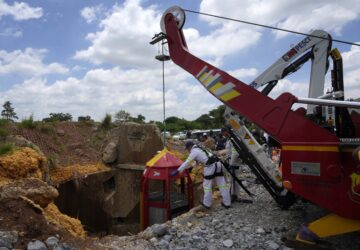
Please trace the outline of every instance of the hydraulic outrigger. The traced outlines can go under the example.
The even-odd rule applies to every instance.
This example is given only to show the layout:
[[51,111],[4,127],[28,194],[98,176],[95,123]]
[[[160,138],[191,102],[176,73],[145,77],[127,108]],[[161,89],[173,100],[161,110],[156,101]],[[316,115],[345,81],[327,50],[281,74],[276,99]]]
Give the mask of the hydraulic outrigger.
[[[301,241],[315,241],[317,237],[323,237],[360,230],[360,191],[357,180],[360,180],[359,169],[356,162],[351,158],[354,148],[360,145],[360,131],[359,116],[355,113],[349,114],[348,108],[360,108],[360,103],[344,101],[344,88],[342,78],[342,65],[340,53],[336,50],[331,51],[331,37],[324,32],[320,31],[320,38],[307,37],[287,53],[266,71],[248,85],[236,79],[225,72],[196,57],[189,52],[181,29],[185,20],[185,15],[182,9],[175,6],[167,10],[164,14],[161,21],[162,34],[154,40],[166,39],[168,44],[170,57],[174,62],[198,79],[201,84],[213,95],[225,104],[230,110],[228,114],[228,122],[232,130],[232,140],[239,153],[265,187],[281,207],[288,208],[295,200],[296,195],[330,211],[330,215],[311,224],[297,238]],[[261,158],[261,149],[253,148],[246,144],[243,138],[244,134],[241,123],[237,115],[244,117],[254,123],[273,137],[281,146],[282,178],[280,182],[273,178]],[[320,68],[312,70],[313,80],[310,87],[309,98],[298,98],[289,93],[283,93],[274,100],[266,95],[275,87],[277,81],[294,71],[309,59],[318,60],[322,63]],[[334,69],[332,73],[332,92],[323,96],[324,76],[328,67],[327,59],[330,53],[334,63]],[[321,114],[322,106],[330,106],[335,107],[335,126],[325,126]],[[294,112],[291,108],[295,102],[316,105],[315,114],[312,109],[297,108]],[[313,50],[304,54],[306,45]],[[255,88],[265,86],[261,93]],[[312,120],[307,117],[305,113],[312,114]],[[337,227],[328,227],[332,223],[337,223]],[[302,55],[297,60],[290,64],[298,55]]]

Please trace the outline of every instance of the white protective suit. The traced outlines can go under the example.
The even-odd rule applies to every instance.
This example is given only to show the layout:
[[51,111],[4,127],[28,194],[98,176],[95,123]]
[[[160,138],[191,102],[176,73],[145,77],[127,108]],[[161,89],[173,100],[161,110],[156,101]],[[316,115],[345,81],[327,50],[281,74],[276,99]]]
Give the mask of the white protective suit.
[[[229,163],[231,170],[236,177],[239,177],[241,168],[242,168],[242,161],[239,157],[239,155],[235,148],[232,144],[231,140],[228,139],[226,143],[226,148],[225,146],[226,154],[226,158],[229,159]],[[239,184],[230,176],[230,180],[229,181],[231,184],[231,192],[230,190],[231,195],[236,197],[236,198],[240,199],[240,190],[241,188]]]
[[214,178],[221,194],[223,201],[224,206],[230,206],[231,202],[230,193],[227,184],[223,175],[223,167],[221,162],[217,162],[207,165],[206,164],[209,158],[207,153],[201,148],[195,145],[191,149],[189,156],[186,160],[177,170],[181,172],[190,167],[190,163],[194,160],[198,163],[202,163],[204,166],[204,170],[203,172],[204,176],[203,185],[204,191],[203,204],[209,208],[212,204],[212,182]]

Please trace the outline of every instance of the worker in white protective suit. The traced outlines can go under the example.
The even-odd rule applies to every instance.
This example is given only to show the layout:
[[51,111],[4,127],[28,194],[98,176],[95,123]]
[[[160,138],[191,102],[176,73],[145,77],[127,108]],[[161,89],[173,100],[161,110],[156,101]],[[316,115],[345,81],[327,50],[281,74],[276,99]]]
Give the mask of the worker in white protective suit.
[[173,176],[177,175],[180,171],[180,173],[191,166],[190,164],[194,159],[197,163],[201,163],[204,165],[204,169],[203,173],[204,177],[203,183],[204,193],[203,202],[199,203],[209,210],[212,204],[212,183],[214,178],[221,194],[222,198],[222,206],[226,208],[230,208],[231,202],[230,194],[227,183],[226,183],[223,172],[223,166],[220,160],[205,149],[196,145],[191,141],[187,141],[185,147],[190,153],[188,157],[184,163],[180,165],[178,169],[173,171],[171,174]]
[[[226,143],[225,148],[220,154],[225,154],[226,159],[227,159],[229,164],[230,170],[236,177],[239,177],[242,166],[242,161],[240,157],[239,158],[239,154],[235,148],[232,144],[231,140],[229,138],[229,133],[227,129],[228,128],[222,128],[221,131],[222,135],[227,139]],[[241,188],[237,181],[235,181],[230,175],[228,180],[231,184],[230,192],[231,194],[231,200],[232,202],[239,201],[241,200],[240,195],[240,190]]]

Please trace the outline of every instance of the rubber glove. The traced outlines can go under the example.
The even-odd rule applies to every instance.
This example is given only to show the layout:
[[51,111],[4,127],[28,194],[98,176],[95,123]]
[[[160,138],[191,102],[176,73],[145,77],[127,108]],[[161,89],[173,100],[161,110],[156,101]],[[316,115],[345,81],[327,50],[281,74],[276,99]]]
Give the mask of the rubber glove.
[[177,175],[179,172],[178,170],[173,170],[170,174],[170,176],[174,176],[173,177]]

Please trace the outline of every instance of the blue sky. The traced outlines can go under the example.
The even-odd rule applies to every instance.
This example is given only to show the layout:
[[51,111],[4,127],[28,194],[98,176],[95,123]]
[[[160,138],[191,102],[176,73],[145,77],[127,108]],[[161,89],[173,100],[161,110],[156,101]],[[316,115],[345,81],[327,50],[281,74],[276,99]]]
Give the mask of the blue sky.
[[[176,5],[188,9],[250,21],[303,32],[308,32],[315,29],[323,29],[331,34],[333,38],[360,43],[360,0],[321,0],[317,1],[303,0],[221,0],[184,1],[138,0],[118,1],[80,0],[76,1],[54,0],[18,1],[0,0],[0,105],[10,99],[20,119],[34,115],[35,119],[41,119],[55,112],[71,113],[74,117],[88,115],[99,121],[107,113],[114,114],[120,110],[126,110],[134,116],[141,114],[148,120],[162,120],[162,77],[161,64],[153,58],[158,52],[158,47],[148,44],[154,34],[160,32],[160,19],[163,13],[169,6]],[[303,37],[242,24],[186,13],[186,21],[184,31],[190,52],[212,63],[243,81],[249,83]],[[171,62],[166,62],[165,69],[166,99],[166,115],[194,119],[221,104],[188,74]],[[334,43],[332,47],[339,47],[344,59],[344,74],[346,90],[346,97],[360,97],[360,47]],[[284,91],[290,92],[297,96],[306,97],[308,89],[309,66],[305,65],[303,69],[279,83],[272,94],[274,98]],[[327,89],[329,85],[329,77],[327,77]]]

